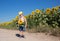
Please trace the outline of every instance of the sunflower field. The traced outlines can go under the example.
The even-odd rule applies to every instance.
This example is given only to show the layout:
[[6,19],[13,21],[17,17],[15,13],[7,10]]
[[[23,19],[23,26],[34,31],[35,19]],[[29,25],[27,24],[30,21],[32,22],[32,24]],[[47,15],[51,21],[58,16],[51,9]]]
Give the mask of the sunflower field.
[[[49,33],[53,35],[60,35],[60,6],[55,6],[57,7],[50,8],[52,9],[48,8],[46,10],[42,9],[42,10],[37,9],[34,11],[32,11],[32,13],[28,15],[25,16],[27,20],[28,26],[27,30],[28,28],[28,32],[44,32]],[[0,28],[6,28],[13,29],[17,29],[17,25],[16,27],[17,24],[16,24],[18,21],[18,16],[15,16],[17,17],[9,22],[7,22],[0,24]]]
[[54,35],[60,34],[60,6],[58,6],[51,9],[49,8],[45,9],[47,10],[42,9],[42,10],[37,9],[34,11],[32,11],[32,13],[30,15],[26,16],[27,18],[29,30],[31,32],[43,32],[52,33]]

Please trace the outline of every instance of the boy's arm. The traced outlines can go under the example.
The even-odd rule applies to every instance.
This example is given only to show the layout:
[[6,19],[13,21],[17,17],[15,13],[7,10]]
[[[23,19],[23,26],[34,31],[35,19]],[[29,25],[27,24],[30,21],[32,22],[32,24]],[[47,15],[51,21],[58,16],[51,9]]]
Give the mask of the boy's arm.
[[25,17],[25,27],[27,27],[27,19]]

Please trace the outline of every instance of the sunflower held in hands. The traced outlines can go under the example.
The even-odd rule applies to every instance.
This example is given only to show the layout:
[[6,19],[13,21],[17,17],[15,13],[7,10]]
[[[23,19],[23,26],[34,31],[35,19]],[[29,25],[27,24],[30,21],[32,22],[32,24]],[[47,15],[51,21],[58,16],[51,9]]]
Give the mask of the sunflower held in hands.
[[19,25],[23,24],[22,20],[19,20],[18,23]]

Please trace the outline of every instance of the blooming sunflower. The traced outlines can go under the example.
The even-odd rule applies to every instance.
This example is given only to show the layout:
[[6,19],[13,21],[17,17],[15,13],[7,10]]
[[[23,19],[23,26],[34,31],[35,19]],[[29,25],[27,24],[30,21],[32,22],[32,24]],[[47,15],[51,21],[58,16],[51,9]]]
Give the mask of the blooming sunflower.
[[42,10],[36,9],[36,13],[40,13],[41,11]]
[[18,19],[18,16],[16,16],[16,19]]
[[36,12],[32,11],[32,15],[36,14],[34,13]]
[[52,11],[55,11],[55,8],[52,8]]
[[28,16],[31,18],[32,18],[32,15]]
[[46,10],[46,14],[49,14],[51,10],[49,9],[51,8],[47,8]]
[[24,16],[24,18],[27,18],[27,16]]
[[60,6],[56,6],[55,9],[55,11],[58,11],[59,7]]
[[18,24],[22,25],[20,24],[23,24],[22,20],[20,20],[19,19]]

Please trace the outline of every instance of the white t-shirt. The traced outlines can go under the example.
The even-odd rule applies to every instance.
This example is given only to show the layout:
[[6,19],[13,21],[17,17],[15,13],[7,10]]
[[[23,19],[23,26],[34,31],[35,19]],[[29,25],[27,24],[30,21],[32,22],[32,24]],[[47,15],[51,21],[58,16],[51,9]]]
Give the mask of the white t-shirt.
[[22,22],[25,22],[26,20],[27,19],[23,16],[19,16],[19,20],[22,20]]

